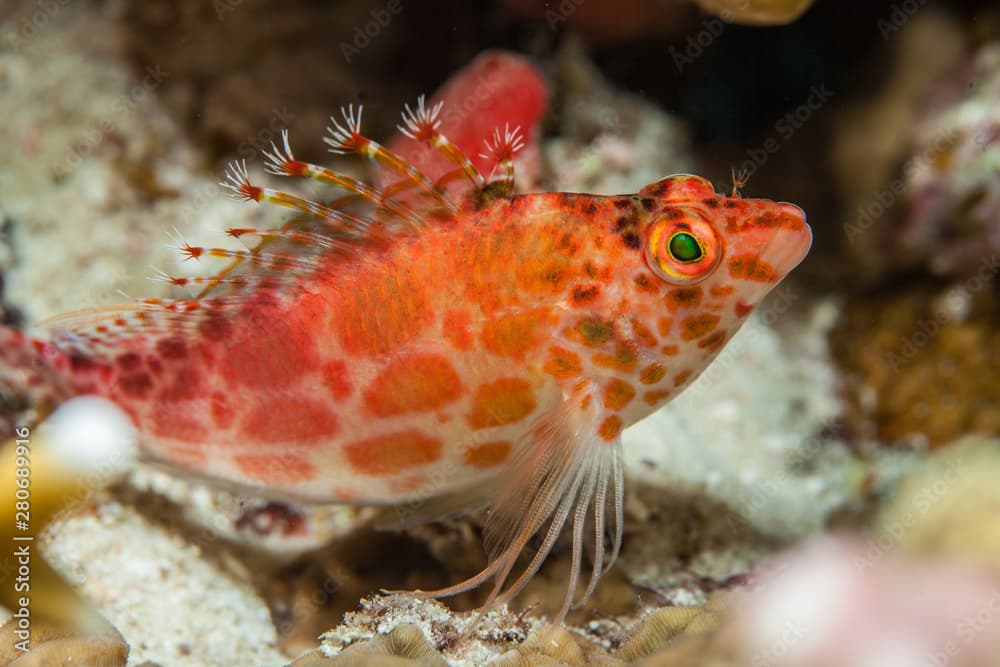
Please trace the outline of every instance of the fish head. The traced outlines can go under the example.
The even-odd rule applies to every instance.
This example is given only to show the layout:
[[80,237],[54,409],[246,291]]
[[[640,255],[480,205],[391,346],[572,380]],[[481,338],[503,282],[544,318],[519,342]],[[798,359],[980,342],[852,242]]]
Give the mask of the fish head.
[[641,232],[644,265],[666,289],[666,303],[660,305],[677,324],[689,323],[689,329],[675,328],[674,336],[693,340],[702,338],[696,325],[712,322],[712,348],[718,350],[770,291],[804,259],[812,243],[812,233],[802,210],[793,204],[717,194],[710,182],[700,177],[681,175],[666,178],[645,188],[639,194],[654,200]]

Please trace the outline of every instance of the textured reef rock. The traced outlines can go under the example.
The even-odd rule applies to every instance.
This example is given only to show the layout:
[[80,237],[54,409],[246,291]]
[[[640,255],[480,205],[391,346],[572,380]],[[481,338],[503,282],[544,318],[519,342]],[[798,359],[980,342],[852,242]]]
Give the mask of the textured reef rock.
[[837,128],[831,148],[837,194],[845,209],[843,224],[845,250],[866,276],[883,275],[898,258],[885,247],[895,242],[903,210],[903,198],[906,188],[907,156],[915,139],[913,129],[935,88],[960,64],[964,49],[962,29],[955,20],[941,13],[929,9],[914,16],[902,26],[887,45],[888,54],[880,66],[886,70],[878,79],[879,83],[840,112],[836,122]]
[[1000,44],[990,43],[980,49],[962,71],[941,84],[932,107],[918,124],[905,179],[905,197],[907,209],[896,243],[907,262],[919,262],[933,273],[960,277],[973,274],[985,265],[991,264],[991,274],[1000,269],[1000,119]]
[[832,348],[844,371],[842,389],[848,416],[847,424],[860,441],[922,448],[943,446],[968,433],[994,434],[1000,432],[1000,308],[991,276],[973,275],[949,286],[928,279],[907,287],[850,300],[831,335]]

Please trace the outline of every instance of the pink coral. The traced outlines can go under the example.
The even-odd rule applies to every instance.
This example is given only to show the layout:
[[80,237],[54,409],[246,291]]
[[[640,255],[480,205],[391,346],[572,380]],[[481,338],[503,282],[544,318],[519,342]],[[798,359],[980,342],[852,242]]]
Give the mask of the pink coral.
[[925,667],[984,667],[995,664],[1000,651],[1000,582],[995,574],[952,563],[932,561],[912,562],[851,540],[822,537],[793,552],[765,578],[760,589],[752,594],[741,616],[751,664],[766,664],[775,667],[882,667],[910,665]]
[[[432,97],[427,105],[430,109],[442,102],[440,131],[470,158],[479,171],[491,169],[495,159],[481,155],[499,127],[521,128],[525,148],[517,155],[518,177],[522,184],[535,182],[540,172],[539,126],[546,109],[549,94],[547,84],[539,70],[527,58],[505,51],[486,51],[479,55],[474,61],[450,78]],[[457,166],[442,156],[440,152],[401,133],[397,134],[388,144],[388,148],[401,156],[432,179],[437,179],[455,170]],[[381,186],[399,179],[386,170],[375,176]]]

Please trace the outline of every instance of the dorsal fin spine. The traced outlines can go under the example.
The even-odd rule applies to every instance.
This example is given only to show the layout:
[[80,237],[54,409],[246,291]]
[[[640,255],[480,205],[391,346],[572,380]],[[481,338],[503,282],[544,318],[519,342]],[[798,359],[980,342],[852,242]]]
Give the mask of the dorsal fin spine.
[[447,159],[458,165],[462,172],[470,181],[477,191],[481,191],[485,184],[485,179],[465,153],[443,135],[439,130],[441,122],[439,117],[444,102],[439,102],[429,109],[425,106],[425,95],[420,95],[417,100],[416,109],[412,109],[408,104],[404,106],[404,110],[402,114],[403,124],[396,127],[404,135],[412,139],[420,141],[436,149]]
[[434,182],[408,162],[382,145],[360,134],[362,109],[360,105],[355,114],[353,105],[340,108],[344,120],[343,124],[334,117],[331,117],[331,124],[327,129],[330,136],[323,139],[330,147],[330,151],[336,154],[351,153],[361,155],[391,170],[436,199],[443,205],[455,212],[458,208],[445,191],[436,186]]

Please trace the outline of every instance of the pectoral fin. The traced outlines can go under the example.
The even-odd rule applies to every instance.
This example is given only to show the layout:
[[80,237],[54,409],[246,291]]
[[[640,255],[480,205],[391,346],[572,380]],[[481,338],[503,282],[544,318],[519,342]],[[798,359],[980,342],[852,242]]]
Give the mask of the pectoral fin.
[[[580,602],[589,597],[605,568],[604,538],[607,510],[612,509],[613,551],[607,559],[609,568],[616,558],[621,543],[623,478],[620,439],[609,443],[598,435],[598,425],[602,416],[596,404],[586,392],[575,395],[559,406],[539,417],[515,448],[515,453],[501,477],[499,486],[491,502],[485,540],[490,560],[486,568],[474,577],[449,588],[422,593],[430,597],[442,597],[461,593],[493,579],[494,586],[483,610],[508,601],[521,591],[548,556],[565,524],[572,517],[573,537],[571,574],[564,603],[554,622],[561,622],[573,603],[579,582],[584,540],[588,523],[595,539],[592,572]],[[519,557],[535,534],[545,535],[530,562],[512,582],[508,583]]]

